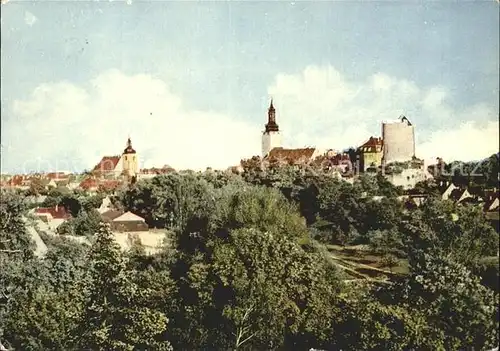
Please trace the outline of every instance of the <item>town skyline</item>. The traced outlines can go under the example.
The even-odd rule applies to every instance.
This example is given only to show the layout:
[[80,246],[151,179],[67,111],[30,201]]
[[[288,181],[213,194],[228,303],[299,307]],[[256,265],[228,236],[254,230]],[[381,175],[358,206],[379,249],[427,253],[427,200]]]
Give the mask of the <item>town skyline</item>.
[[485,158],[498,151],[498,13],[497,2],[447,4],[423,3],[400,6],[396,3],[261,3],[258,7],[248,3],[100,3],[30,3],[10,1],[2,6],[2,172],[17,173],[26,162],[40,158],[50,163],[67,163],[82,171],[94,165],[101,156],[122,148],[123,139],[131,134],[145,167],[169,165],[177,169],[226,168],[259,153],[261,135],[270,98],[274,98],[284,146],[294,148],[309,146],[340,150],[360,145],[370,137],[381,135],[380,122],[406,115],[416,126],[416,154],[422,158],[466,161]]

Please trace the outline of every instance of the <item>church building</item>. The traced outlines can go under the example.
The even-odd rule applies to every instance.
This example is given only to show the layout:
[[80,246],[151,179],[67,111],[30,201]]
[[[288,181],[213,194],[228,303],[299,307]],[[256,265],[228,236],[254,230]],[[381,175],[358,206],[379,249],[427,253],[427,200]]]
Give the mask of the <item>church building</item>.
[[108,178],[118,178],[122,176],[131,181],[135,181],[139,170],[138,157],[136,150],[132,147],[132,143],[130,137],[127,139],[126,147],[121,156],[104,156],[98,164],[96,165],[92,171],[93,175]]
[[268,111],[268,121],[265,125],[265,129],[262,136],[262,158],[265,158],[273,148],[281,147],[281,137],[278,124],[276,122],[276,113],[275,109],[273,105],[273,100],[271,100],[270,105]]
[[130,136],[127,141],[127,144],[122,155],[122,159],[121,161],[123,165],[123,174],[131,179],[133,179],[136,177],[139,170],[138,167],[138,160],[136,151],[133,149]]
[[268,110],[268,120],[265,126],[262,137],[262,159],[269,161],[278,161],[290,164],[297,164],[311,162],[323,153],[320,150],[314,147],[290,149],[283,148],[281,136],[278,125],[276,122],[276,111],[273,105],[273,101],[272,98]]

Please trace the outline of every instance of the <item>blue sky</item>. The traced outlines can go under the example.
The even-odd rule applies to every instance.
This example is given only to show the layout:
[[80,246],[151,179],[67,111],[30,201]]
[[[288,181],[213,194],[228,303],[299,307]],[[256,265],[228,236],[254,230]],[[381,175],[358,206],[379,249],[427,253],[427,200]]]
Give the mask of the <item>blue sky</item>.
[[[237,163],[240,158],[260,153],[260,132],[265,121],[269,97],[274,96],[286,144],[291,147],[314,145],[325,148],[343,148],[362,142],[370,136],[380,134],[381,119],[394,119],[404,112],[416,126],[418,146],[425,157],[472,158],[498,151],[499,11],[497,1],[466,2],[396,1],[262,1],[232,2],[136,1],[127,2],[89,1],[10,1],[3,4],[1,13],[2,141],[2,171],[23,170],[37,158],[43,158],[49,166],[58,161],[71,163],[70,167],[80,169],[92,167],[101,155],[119,153],[129,133],[145,164],[168,163],[178,167],[202,168],[209,165],[222,167]],[[478,136],[482,139],[467,148],[463,142],[475,140]]]

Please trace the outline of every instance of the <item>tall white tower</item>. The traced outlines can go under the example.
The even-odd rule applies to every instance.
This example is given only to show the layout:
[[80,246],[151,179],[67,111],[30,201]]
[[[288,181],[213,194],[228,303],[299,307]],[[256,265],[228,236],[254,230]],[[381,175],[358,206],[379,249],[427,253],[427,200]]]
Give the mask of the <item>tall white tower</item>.
[[414,127],[405,116],[401,116],[397,122],[391,122],[393,123],[386,122],[382,124],[383,150],[383,163],[386,164],[393,162],[403,162],[411,160],[415,155],[415,132]]
[[273,100],[271,99],[270,105],[268,111],[268,122],[265,126],[265,130],[263,131],[262,140],[262,158],[264,158],[272,149],[277,147],[281,147],[281,136],[279,131],[279,127],[276,123],[276,113],[275,109],[273,105]]
[[138,172],[138,159],[136,151],[133,149],[130,136],[127,141],[126,147],[123,152],[122,157],[123,173],[130,178],[136,177]]

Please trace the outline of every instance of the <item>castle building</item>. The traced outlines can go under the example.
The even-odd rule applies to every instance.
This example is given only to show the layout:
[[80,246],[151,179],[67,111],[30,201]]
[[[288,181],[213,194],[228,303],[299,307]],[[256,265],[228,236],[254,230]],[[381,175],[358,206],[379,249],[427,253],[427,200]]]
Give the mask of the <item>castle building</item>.
[[279,131],[279,127],[276,121],[276,113],[275,109],[273,105],[273,100],[271,100],[270,105],[268,111],[268,122],[265,126],[265,130],[263,131],[262,140],[262,158],[266,157],[270,152],[273,148],[281,147],[281,135]]
[[401,116],[399,120],[395,122],[383,122],[382,125],[383,151],[382,163],[385,165],[394,162],[405,162],[411,160],[415,157],[415,134],[414,127],[405,116]]
[[383,149],[384,143],[382,138],[370,137],[368,141],[361,145],[357,150],[360,156],[360,170],[365,173],[369,168],[373,168],[377,169],[382,163],[383,153]]

